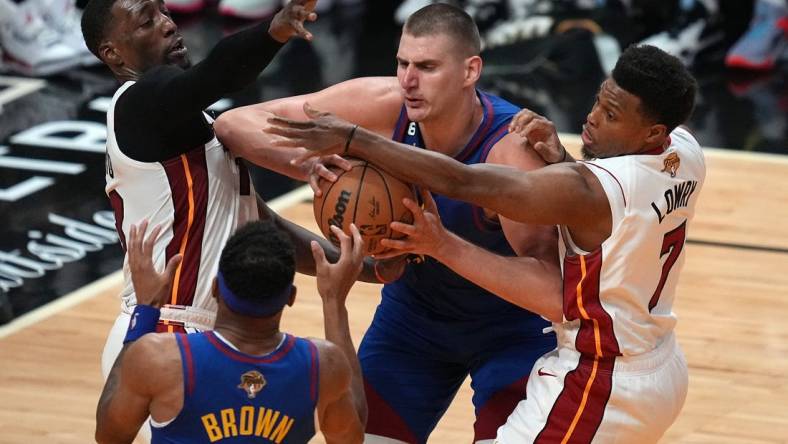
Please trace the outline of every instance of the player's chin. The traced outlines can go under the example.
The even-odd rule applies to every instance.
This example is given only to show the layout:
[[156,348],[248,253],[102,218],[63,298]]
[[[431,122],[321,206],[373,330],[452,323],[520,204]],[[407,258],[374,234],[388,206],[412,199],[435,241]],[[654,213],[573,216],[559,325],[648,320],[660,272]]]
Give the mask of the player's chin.
[[170,53],[167,58],[168,64],[176,65],[181,68],[186,69],[191,68],[192,64],[188,54],[176,54]]
[[406,109],[409,120],[413,122],[420,122],[426,120],[429,114],[426,109],[423,105],[415,107],[410,106],[406,103]]

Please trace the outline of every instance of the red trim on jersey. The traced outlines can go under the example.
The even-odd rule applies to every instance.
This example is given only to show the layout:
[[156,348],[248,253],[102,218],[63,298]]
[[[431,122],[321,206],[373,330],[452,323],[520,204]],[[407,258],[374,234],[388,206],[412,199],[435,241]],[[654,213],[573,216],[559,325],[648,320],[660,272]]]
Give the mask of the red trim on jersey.
[[318,394],[319,380],[318,376],[319,368],[319,362],[317,349],[314,343],[309,341],[310,356],[311,360],[310,371],[310,389],[311,401],[316,402],[318,398]]
[[624,206],[628,205],[627,204],[626,199],[623,188],[620,181],[618,179],[614,174],[607,169],[603,167],[590,162],[583,161],[579,161],[582,163],[586,165],[590,165],[598,168],[606,172],[612,177],[613,177],[616,182],[621,190],[622,198],[624,202]]
[[398,142],[403,142],[406,129],[409,123],[407,118],[407,114],[405,105],[403,104],[396,124],[395,125],[395,129],[393,134],[392,139]]
[[581,323],[575,342],[575,347],[580,353],[591,356],[610,357],[621,355],[615,334],[612,319],[601,304],[599,293],[601,268],[603,260],[602,255],[602,248],[598,249],[588,255],[564,256],[564,314],[568,321],[579,319]]
[[188,338],[185,333],[176,334],[176,338],[181,345],[184,353],[185,360],[184,365],[186,370],[184,373],[186,392],[187,396],[193,393],[195,381],[194,380],[194,366],[193,359]]
[[483,107],[483,111],[484,115],[482,124],[476,131],[471,139],[462,151],[453,158],[458,161],[463,162],[475,151],[490,129],[494,120],[494,109],[491,101],[483,93],[479,93],[479,97]]
[[294,346],[296,342],[296,337],[285,333],[286,337],[284,344],[279,349],[268,355],[260,357],[245,354],[235,350],[230,347],[221,340],[216,337],[213,331],[207,331],[204,335],[214,347],[229,358],[236,361],[253,364],[262,364],[275,362],[286,356]]
[[404,420],[378,393],[365,379],[364,384],[365,395],[368,406],[368,416],[365,433],[391,438],[402,441],[409,444],[417,444],[419,441]]
[[507,419],[514,410],[518,403],[526,398],[526,386],[528,379],[528,374],[526,376],[503,388],[492,395],[476,412],[476,420],[474,424],[474,442],[481,440],[491,440],[495,438],[499,427],[506,423]]
[[183,259],[176,272],[173,282],[170,305],[191,305],[193,301],[201,259],[201,251],[208,205],[208,178],[205,148],[202,146],[176,158],[162,162],[169,182],[174,210],[173,227],[173,237],[165,250],[165,261],[169,261],[171,257],[179,253],[183,255]]
[[581,356],[578,367],[567,374],[564,379],[564,387],[553,405],[544,427],[534,440],[534,444],[550,444],[559,443],[566,444],[591,442],[602,420],[606,405],[610,397],[612,386],[612,374],[615,358],[601,359],[595,357]]
[[508,131],[508,125],[502,125],[493,135],[484,146],[479,162],[481,163],[485,163],[488,156],[493,147],[505,136]]
[[115,219],[115,226],[124,252],[127,250],[125,234],[122,227],[124,216],[124,205],[123,200],[117,190],[112,190],[108,195]]

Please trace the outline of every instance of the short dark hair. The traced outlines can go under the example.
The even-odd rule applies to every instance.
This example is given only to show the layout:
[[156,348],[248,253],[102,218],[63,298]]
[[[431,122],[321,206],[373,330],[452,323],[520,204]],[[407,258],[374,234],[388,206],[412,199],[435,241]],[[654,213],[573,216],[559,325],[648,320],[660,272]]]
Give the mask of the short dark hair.
[[81,26],[83,38],[88,48],[94,55],[100,59],[99,52],[99,47],[105,38],[113,18],[112,9],[117,0],[90,0],[87,4],[83,12],[81,20]]
[[411,15],[407,20],[404,26],[404,32],[417,37],[440,34],[446,34],[464,50],[468,56],[479,55],[481,48],[481,41],[478,29],[472,18],[463,9],[444,3],[437,3],[423,7]]
[[295,271],[295,249],[289,237],[275,226],[271,220],[248,223],[239,229],[230,237],[221,253],[219,269],[229,290],[240,299],[262,302],[266,298],[279,295],[293,282]]
[[682,62],[677,58],[653,46],[647,45],[634,45],[629,47],[622,53],[613,70],[612,77],[618,86],[641,99],[642,113],[647,117],[653,119],[656,123],[663,124],[671,131],[688,120],[693,110],[697,88],[697,82]]

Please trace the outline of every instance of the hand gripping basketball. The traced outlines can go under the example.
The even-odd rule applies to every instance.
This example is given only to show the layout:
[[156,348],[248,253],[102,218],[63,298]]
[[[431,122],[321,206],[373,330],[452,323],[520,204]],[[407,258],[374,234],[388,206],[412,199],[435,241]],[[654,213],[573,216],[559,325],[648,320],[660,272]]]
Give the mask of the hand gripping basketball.
[[346,234],[350,234],[350,224],[356,224],[365,243],[365,254],[372,255],[382,253],[386,248],[380,243],[384,239],[397,238],[398,234],[391,230],[391,222],[398,221],[408,223],[412,222],[412,214],[403,203],[404,197],[415,201],[415,195],[412,187],[363,160],[348,157],[351,167],[349,171],[338,171],[336,182],[320,181],[322,196],[316,195],[314,201],[314,215],[322,233],[337,246],[340,242],[331,230],[332,225],[341,228]]

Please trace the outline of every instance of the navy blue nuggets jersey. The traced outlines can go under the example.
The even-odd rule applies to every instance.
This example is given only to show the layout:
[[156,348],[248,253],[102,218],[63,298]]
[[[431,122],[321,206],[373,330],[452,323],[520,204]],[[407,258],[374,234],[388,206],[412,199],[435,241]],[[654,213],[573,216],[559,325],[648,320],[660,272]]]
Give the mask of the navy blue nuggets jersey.
[[[432,313],[460,320],[497,317],[510,315],[521,319],[525,317],[534,318],[534,328],[540,330],[548,324],[541,318],[498,297],[463,278],[432,258],[425,258],[424,263],[408,266],[402,278],[384,288],[384,296],[393,298],[411,306],[415,305]],[[454,200],[438,195],[433,195],[443,223],[447,229],[474,244],[503,256],[515,256],[497,220],[492,220],[486,217],[483,209],[462,201]],[[466,146],[454,159],[467,164],[484,163],[493,146],[507,134],[509,122],[520,108],[498,97],[479,92],[478,96],[483,106],[483,119],[478,129]],[[393,136],[394,140],[415,146],[425,148],[417,123],[408,121],[406,109],[403,105]]]
[[253,356],[242,353],[231,347],[213,332],[176,335],[182,359],[184,386],[184,407],[173,421],[160,427],[152,423],[152,444],[177,443],[306,443],[315,433],[314,413],[318,394],[319,370],[317,349],[312,342],[286,334],[284,340],[276,350],[265,356]]

